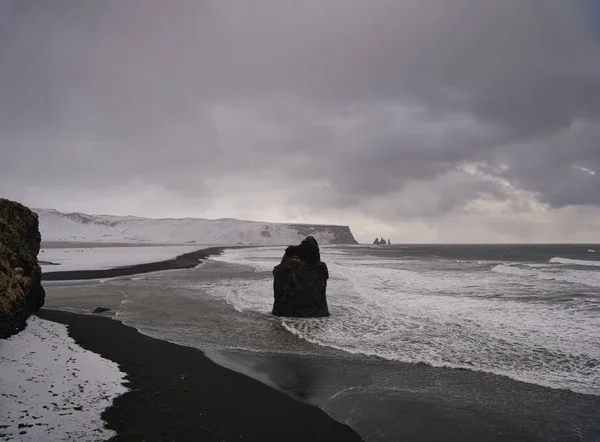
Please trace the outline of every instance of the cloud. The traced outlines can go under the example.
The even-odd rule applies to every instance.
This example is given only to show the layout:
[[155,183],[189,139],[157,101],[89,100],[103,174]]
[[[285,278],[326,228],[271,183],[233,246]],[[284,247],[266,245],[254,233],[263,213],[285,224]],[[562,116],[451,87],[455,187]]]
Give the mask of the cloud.
[[[414,228],[428,238],[443,220],[475,211],[478,222],[487,222],[479,210],[499,206],[529,227],[534,206],[575,214],[583,206],[595,211],[600,205],[600,172],[600,36],[596,20],[590,20],[589,1],[535,0],[417,0],[365,2],[361,0],[223,2],[211,1],[108,0],[103,2],[1,0],[0,15],[0,130],[2,134],[0,178],[3,193],[39,205],[56,201],[75,211],[79,207],[97,207],[97,211],[124,211],[125,202],[154,190],[157,200],[130,205],[139,214],[156,213],[155,202],[170,213],[271,216],[275,218],[343,221],[350,214],[377,227],[403,221],[437,227]],[[269,212],[251,210],[269,202]]]

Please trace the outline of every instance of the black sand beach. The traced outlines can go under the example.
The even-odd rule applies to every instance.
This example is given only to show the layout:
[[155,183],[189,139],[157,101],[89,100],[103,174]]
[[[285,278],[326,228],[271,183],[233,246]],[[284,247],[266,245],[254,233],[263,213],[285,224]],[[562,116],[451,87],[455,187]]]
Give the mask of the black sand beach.
[[119,434],[112,440],[127,441],[239,441],[358,441],[362,439],[349,427],[336,422],[320,409],[303,403],[248,377],[215,364],[198,350],[147,337],[134,329],[110,318],[43,309],[36,314],[41,318],[68,325],[70,335],[79,345],[119,364],[121,369],[127,373],[128,387],[131,391],[117,398],[112,406],[102,414],[108,428],[115,430]]
[[[84,270],[44,272],[42,276],[42,281],[77,280],[83,280],[107,278],[147,273],[166,270],[187,269],[195,267],[204,259],[211,255],[220,253],[225,248],[221,247],[211,247],[180,255],[175,258],[158,262],[146,263],[107,269],[93,270]],[[229,248],[234,248],[234,245]]]
[[[119,318],[154,336],[205,349],[211,360],[198,350],[147,337],[118,321],[93,315],[81,315],[54,310],[41,310],[39,317],[69,325],[71,336],[82,346],[120,364],[134,391],[119,397],[103,416],[109,428],[118,432],[117,440],[360,440],[358,433],[366,440],[379,441],[540,441],[600,441],[600,397],[545,387],[475,370],[434,367],[426,364],[411,364],[336,351],[298,339],[268,315],[250,311],[238,312],[229,303],[217,301],[196,285],[208,281],[247,288],[239,277],[258,278],[254,269],[209,262],[206,266],[135,280],[117,278],[106,284],[88,283],[50,287],[47,301],[50,308],[92,311],[98,304],[119,310]],[[80,279],[76,272],[63,272],[61,279]],[[221,248],[196,251],[203,254],[219,253]],[[352,426],[353,430],[330,419],[328,415]],[[176,260],[157,263],[164,270]],[[261,380],[275,389],[249,378]],[[268,351],[251,351],[254,347]]]

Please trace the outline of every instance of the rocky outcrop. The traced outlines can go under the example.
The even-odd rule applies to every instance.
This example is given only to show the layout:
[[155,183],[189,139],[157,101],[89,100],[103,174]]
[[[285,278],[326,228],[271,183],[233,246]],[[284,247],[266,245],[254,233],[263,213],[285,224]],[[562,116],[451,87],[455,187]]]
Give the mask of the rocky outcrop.
[[320,260],[320,254],[318,244],[314,237],[309,236],[302,241],[300,245],[287,247],[281,263],[273,269],[274,281],[274,297],[273,314],[279,316],[302,317],[320,317],[329,316],[326,294],[326,288],[328,276],[327,265]]
[[386,243],[386,241],[382,236],[381,239],[376,238],[373,242],[374,245],[380,245],[391,244],[390,240],[388,239]]
[[8,200],[0,198],[0,338],[5,338],[16,333],[25,327],[27,317],[32,313],[40,309],[44,305],[45,292],[41,284],[41,269],[37,260],[41,238],[38,226],[38,218],[36,214],[21,204]]

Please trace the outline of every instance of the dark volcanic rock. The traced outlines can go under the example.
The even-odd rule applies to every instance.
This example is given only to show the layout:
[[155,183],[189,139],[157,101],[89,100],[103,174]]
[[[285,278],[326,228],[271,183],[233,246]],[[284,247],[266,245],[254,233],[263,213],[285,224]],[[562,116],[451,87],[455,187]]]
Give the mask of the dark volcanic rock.
[[110,308],[102,307],[96,307],[93,311],[94,314],[98,314],[107,312],[111,310]]
[[378,238],[376,238],[373,242],[374,245],[379,245],[380,243]]
[[280,264],[273,269],[274,281],[274,299],[273,314],[279,316],[302,317],[320,317],[329,316],[326,298],[326,290],[327,280],[329,276],[326,264],[321,262],[319,248],[316,240],[312,236],[308,236],[297,246],[291,246],[287,248]]
[[45,298],[45,292],[41,284],[41,269],[37,260],[41,238],[38,225],[38,218],[36,214],[21,204],[8,200],[0,198],[0,338],[5,338],[23,329],[29,314],[38,310],[43,306]]

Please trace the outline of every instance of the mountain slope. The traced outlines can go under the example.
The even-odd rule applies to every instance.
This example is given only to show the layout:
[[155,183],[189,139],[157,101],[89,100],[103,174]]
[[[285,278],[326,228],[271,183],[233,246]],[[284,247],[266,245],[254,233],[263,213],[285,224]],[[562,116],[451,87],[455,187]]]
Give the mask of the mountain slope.
[[154,219],[130,216],[88,215],[81,213],[64,213],[50,209],[35,209],[39,216],[40,229],[43,241],[129,242],[154,243],[188,243],[228,245],[233,244],[296,244],[309,235],[314,236],[320,244],[358,244],[348,226],[273,223],[227,219],[212,220],[197,218]]

